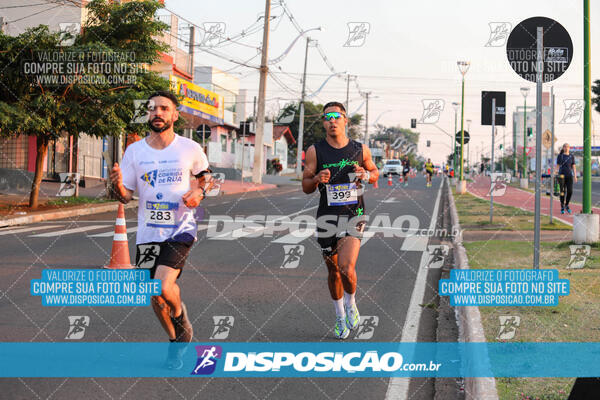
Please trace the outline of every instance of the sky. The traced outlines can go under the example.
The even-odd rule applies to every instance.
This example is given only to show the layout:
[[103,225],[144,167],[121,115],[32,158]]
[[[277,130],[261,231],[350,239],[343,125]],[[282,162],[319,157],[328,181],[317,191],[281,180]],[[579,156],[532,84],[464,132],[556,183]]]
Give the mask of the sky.
[[[543,16],[557,20],[569,32],[573,45],[573,59],[569,68],[560,78],[544,85],[544,91],[549,91],[552,85],[556,98],[556,136],[559,143],[568,142],[572,145],[582,145],[584,128],[577,124],[559,124],[565,111],[564,100],[583,99],[583,1],[565,0],[506,0],[501,2],[484,0],[424,1],[342,1],[286,0],[284,8],[278,0],[272,0],[272,16],[268,55],[270,60],[278,58],[298,36],[297,26],[303,30],[321,28],[304,34],[317,41],[320,48],[309,46],[307,68],[307,93],[313,93],[332,73],[319,51],[323,52],[334,71],[358,76],[350,85],[349,112],[365,113],[364,97],[358,91],[370,92],[369,109],[369,123],[376,121],[384,125],[410,128],[410,118],[420,119],[423,113],[423,100],[443,99],[444,108],[436,125],[419,124],[416,130],[420,132],[419,153],[437,162],[444,160],[449,152],[451,138],[441,131],[454,132],[454,110],[450,103],[461,101],[461,75],[456,65],[457,60],[468,60],[472,64],[465,77],[465,120],[471,120],[471,161],[477,157],[481,149],[489,154],[491,147],[491,126],[481,126],[481,90],[507,91],[507,115],[506,128],[499,127],[496,144],[506,135],[507,147],[512,143],[512,112],[524,103],[519,87],[529,86],[528,106],[535,104],[535,84],[519,77],[508,64],[505,45],[486,46],[490,38],[490,23],[507,22],[513,27],[523,20],[535,16]],[[265,0],[221,0],[217,2],[193,2],[181,0],[166,0],[166,8],[203,27],[205,23],[221,22],[227,36],[235,38],[235,42],[225,43],[196,55],[196,65],[213,65],[240,78],[240,87],[247,89],[251,98],[258,93],[259,81],[260,48],[262,44],[262,21],[258,18],[265,13]],[[267,114],[274,114],[288,103],[300,99],[306,39],[302,36],[281,61],[268,67],[275,78],[269,78],[267,84]],[[346,82],[342,77],[332,77],[320,92],[309,100],[321,103],[346,100]],[[364,39],[351,42],[354,46],[344,46],[349,36],[349,26],[353,23],[361,23],[369,30]],[[599,33],[593,22],[600,18],[600,4],[591,1],[591,48],[600,41]],[[600,52],[592,52],[591,67],[592,80],[600,79]],[[593,112],[594,125],[600,127],[598,112]],[[594,137],[593,144],[600,144],[600,137]],[[290,20],[284,9],[293,17],[296,27]],[[241,61],[247,65],[236,64],[230,60]],[[368,134],[373,134],[375,130],[371,125]],[[247,110],[251,113],[252,105],[250,101]],[[426,140],[431,141],[431,147],[426,147]]]

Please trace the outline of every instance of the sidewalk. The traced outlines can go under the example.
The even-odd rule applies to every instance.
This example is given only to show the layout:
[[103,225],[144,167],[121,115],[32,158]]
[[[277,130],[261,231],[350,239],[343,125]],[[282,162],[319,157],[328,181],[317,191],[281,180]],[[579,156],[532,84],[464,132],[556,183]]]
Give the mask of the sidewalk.
[[[0,192],[0,227],[28,224],[36,222],[107,212],[116,211],[119,204],[115,201],[109,201],[94,203],[55,205],[49,205],[43,204],[50,200],[60,200],[61,198],[56,196],[60,187],[60,182],[43,181],[39,193],[39,205],[38,210],[32,211],[28,208],[29,192]],[[277,188],[277,185],[270,183],[256,184],[248,182],[226,180],[221,186],[221,195],[229,195],[247,192],[267,190]],[[89,183],[86,188],[79,187],[79,197],[84,197],[92,199],[103,199],[107,196],[104,182],[98,181],[91,185]],[[133,201],[126,205],[126,208],[137,207],[137,201]]]
[[[510,206],[533,212],[535,211],[535,194],[530,192],[507,185],[506,191],[503,196],[494,196],[494,203]],[[467,191],[472,194],[478,197],[489,201],[488,193],[490,186],[490,177],[478,175],[473,178],[473,182],[467,182]],[[573,215],[582,211],[581,205],[571,203],[570,206],[573,214],[570,215],[566,213],[561,215],[560,212],[560,201],[557,197],[553,197],[553,217],[558,219],[572,226],[573,222]],[[542,190],[540,203],[542,215],[550,216],[550,196],[546,196]],[[592,208],[593,213],[600,213],[600,208]],[[578,200],[572,197],[573,202]]]

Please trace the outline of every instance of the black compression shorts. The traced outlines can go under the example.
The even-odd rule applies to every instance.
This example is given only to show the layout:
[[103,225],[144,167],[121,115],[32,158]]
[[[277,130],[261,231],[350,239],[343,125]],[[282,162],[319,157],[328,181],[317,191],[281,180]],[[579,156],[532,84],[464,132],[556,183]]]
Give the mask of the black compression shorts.
[[152,243],[138,244],[136,247],[136,268],[149,269],[151,278],[154,278],[157,266],[162,265],[179,270],[178,279],[181,274],[193,242],[150,242]]

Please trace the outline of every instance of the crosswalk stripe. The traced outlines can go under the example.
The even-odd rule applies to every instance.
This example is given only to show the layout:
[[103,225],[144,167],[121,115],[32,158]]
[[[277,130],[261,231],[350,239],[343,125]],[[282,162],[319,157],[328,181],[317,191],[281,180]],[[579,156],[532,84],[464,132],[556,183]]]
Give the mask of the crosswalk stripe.
[[28,237],[50,237],[59,236],[87,231],[110,227],[110,225],[92,225],[90,226],[80,227],[61,231],[57,231],[40,234],[35,235],[31,235]]
[[212,227],[216,227],[218,225],[214,224],[209,224],[205,225],[199,225],[198,227],[198,231],[201,231],[206,230]]
[[[95,237],[93,238],[100,237],[112,237],[114,234],[114,230],[110,230],[112,231],[91,235],[87,235],[90,237]],[[133,227],[127,228],[127,233],[129,234],[130,233],[137,232],[138,228],[136,225],[135,227]],[[200,231],[208,229],[211,225],[202,225],[198,226],[198,231]]]
[[246,237],[257,232],[266,229],[263,227],[253,227],[249,228],[245,227],[243,228],[239,228],[232,231],[227,231],[209,239],[212,240],[226,240],[230,241]]
[[375,234],[376,232],[371,231],[367,231],[363,233],[363,237],[361,241],[360,247],[361,247],[367,243]]
[[[114,230],[110,230],[112,231],[91,235],[87,235],[90,237],[112,237],[114,234]],[[136,232],[138,228],[136,225],[135,227],[131,227],[127,228],[126,232],[129,233]]]
[[277,239],[272,241],[272,243],[294,244],[298,244],[314,234],[316,228],[307,228],[305,229],[297,229]]
[[38,230],[56,228],[64,226],[62,225],[47,225],[45,226],[39,226],[23,228],[13,229],[0,231],[0,236],[5,235],[14,234],[33,231]]
[[[211,237],[210,240],[234,240],[248,236],[268,229],[264,226],[256,226],[258,227],[246,228],[239,228],[233,231],[224,232],[214,237]],[[276,218],[273,221],[275,222],[281,219],[290,218],[313,209],[317,208],[319,206],[314,206],[312,207],[306,208],[290,214]]]

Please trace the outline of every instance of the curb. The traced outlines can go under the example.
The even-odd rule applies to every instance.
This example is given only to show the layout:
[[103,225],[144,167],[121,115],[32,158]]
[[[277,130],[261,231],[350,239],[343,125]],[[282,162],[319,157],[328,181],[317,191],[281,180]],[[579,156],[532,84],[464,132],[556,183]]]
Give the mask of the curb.
[[[0,220],[0,228],[21,225],[25,225],[33,223],[79,216],[90,215],[100,213],[117,211],[118,207],[118,202],[113,202],[96,205],[87,205],[71,207],[67,209],[59,209],[51,211],[41,212],[37,212],[30,215],[10,218]],[[222,191],[222,195],[229,195],[255,191],[276,189],[279,186],[270,184],[260,184],[262,185],[251,186],[247,188],[242,188],[242,190],[234,189],[231,191]],[[134,200],[125,205],[125,209],[134,208],[138,206],[138,201]]]
[[[467,306],[465,307],[455,307],[456,318],[459,330],[459,341],[468,342],[486,342],[480,314],[478,306]],[[480,400],[498,400],[498,396],[495,378],[480,378],[464,377],[466,399],[470,398]],[[460,232],[453,240],[453,247],[456,264],[456,268],[463,269],[469,269],[468,258],[465,249],[462,244],[462,231],[460,228],[459,220],[450,185],[446,185],[450,211],[450,217],[453,232]]]
[[[19,217],[17,217],[0,220],[0,227],[8,227],[18,225],[24,225],[33,223],[79,216],[115,211],[116,212],[118,208],[118,202],[110,202],[110,203],[92,206],[86,205],[73,207],[65,210],[61,210],[45,212],[40,212],[35,214]],[[134,208],[138,206],[138,201],[134,200],[125,205],[125,209]]]
[[253,192],[263,190],[270,190],[278,188],[280,186],[273,184],[262,184],[258,185],[252,186],[245,188],[243,188],[240,190],[233,189],[232,191],[223,190],[220,192],[224,195],[238,194],[240,193]]

